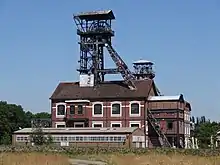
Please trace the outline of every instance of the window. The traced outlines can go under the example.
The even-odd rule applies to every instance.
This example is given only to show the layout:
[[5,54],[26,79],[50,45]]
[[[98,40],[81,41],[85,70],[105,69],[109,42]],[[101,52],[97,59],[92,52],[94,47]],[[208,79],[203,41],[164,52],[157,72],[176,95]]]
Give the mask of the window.
[[173,122],[169,121],[167,123],[167,128],[169,129],[173,129]]
[[74,125],[74,127],[79,128],[80,128],[84,127],[84,123],[82,122],[75,122]]
[[114,103],[112,104],[111,115],[114,116],[120,116],[121,114],[121,104],[119,103]]
[[130,127],[138,127],[139,129],[140,125],[138,124],[130,124]]
[[29,140],[29,136],[25,135],[27,136],[23,135],[25,136],[16,136],[16,141],[21,142],[27,142]]
[[65,114],[66,109],[65,105],[58,105],[57,108],[57,116],[64,116]]
[[60,124],[56,125],[56,128],[65,128],[65,125],[64,124],[58,125]]
[[94,116],[98,116],[102,117],[103,115],[103,107],[102,103],[95,103],[93,107],[93,114]]
[[93,121],[92,124],[93,129],[94,128],[98,128],[103,127],[103,121]]
[[93,124],[94,129],[95,128],[102,127],[102,124]]
[[75,105],[70,105],[70,115],[74,115],[75,113]]
[[140,116],[140,104],[136,102],[135,103],[131,103],[130,106],[130,115],[133,116],[131,115],[135,116],[133,115],[137,116],[135,115]]
[[83,114],[83,105],[78,105],[78,114],[81,114],[79,115]]
[[117,123],[119,124],[112,123],[114,124],[111,124],[111,127],[121,127],[121,124]]
[[126,139],[126,135],[69,135],[68,137],[64,135],[65,136],[59,135],[52,135],[52,137],[54,140],[54,142],[68,141],[69,142],[79,142],[77,141],[86,142],[124,142]]

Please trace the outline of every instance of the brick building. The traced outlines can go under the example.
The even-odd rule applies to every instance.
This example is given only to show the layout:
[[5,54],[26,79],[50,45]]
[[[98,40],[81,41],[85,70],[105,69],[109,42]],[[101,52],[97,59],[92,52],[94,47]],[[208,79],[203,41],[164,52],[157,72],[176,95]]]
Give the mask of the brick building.
[[[114,31],[112,28],[112,21],[116,19],[111,9],[106,11],[100,11],[84,12],[73,16],[76,25],[80,48],[79,57],[79,67],[77,70],[80,76],[79,82],[61,83],[58,85],[51,97],[52,126],[57,128],[64,127],[135,127],[144,128],[146,142],[148,147],[161,146],[166,146],[171,147],[171,144],[178,147],[183,146],[184,141],[188,135],[188,116],[190,113],[190,105],[184,99],[182,95],[173,97],[160,96],[153,80],[155,76],[153,69],[153,62],[145,60],[139,60],[133,63],[134,71],[132,72],[114,48],[112,42],[112,37],[114,37]],[[105,53],[103,48],[105,48],[115,64],[115,68],[106,68],[104,62]],[[105,74],[121,74],[123,81],[105,81]]]
[[151,113],[159,123],[162,133],[166,135],[170,144],[177,146],[182,145],[177,142],[181,141],[182,143],[190,136],[189,131],[189,118],[191,109],[189,103],[184,100],[183,95],[175,96],[158,96],[157,94],[156,87],[153,80],[136,80],[135,83],[137,90],[133,91],[128,88],[124,83],[124,81],[118,81],[104,82],[95,87],[80,87],[79,82],[66,83],[60,83],[55,90],[50,99],[51,99],[52,126],[57,128],[64,127],[135,127],[146,128],[147,143],[149,147],[159,146],[161,145],[158,139],[158,136],[154,129],[153,124],[155,123],[148,123],[148,113]]
[[[132,127],[126,128],[127,127],[119,128],[87,128],[83,127],[85,128],[43,128],[42,131],[43,131],[45,136],[47,137],[48,135],[53,138],[53,142],[51,145],[65,146],[76,147],[102,147],[133,148],[145,148],[145,138],[143,129],[137,128],[130,128]],[[32,145],[31,136],[33,132],[33,128],[24,128],[24,129],[16,131],[14,133],[12,137],[12,144],[15,145]]]

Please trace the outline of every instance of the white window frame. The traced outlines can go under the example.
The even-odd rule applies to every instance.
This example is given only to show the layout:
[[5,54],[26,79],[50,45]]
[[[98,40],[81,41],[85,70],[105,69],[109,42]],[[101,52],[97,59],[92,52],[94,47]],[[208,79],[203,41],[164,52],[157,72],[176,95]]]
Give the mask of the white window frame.
[[29,135],[16,135],[16,140],[15,138],[16,142],[29,142],[30,140],[30,139]]
[[130,128],[132,124],[138,124],[140,129],[141,127],[141,121],[129,121],[129,126]]
[[[131,101],[129,104],[129,113],[130,117],[140,117],[141,115],[141,105],[140,101]],[[131,106],[134,102],[135,103],[139,104],[139,113],[137,114],[132,114],[131,111]]]
[[122,122],[120,121],[111,121],[111,128],[113,124],[120,124],[120,127],[122,127]]
[[[56,118],[64,118],[66,115],[67,107],[66,103],[62,102],[60,103],[56,103]],[[58,109],[59,104],[60,105],[64,105],[65,107],[65,111],[64,115],[57,115]]]
[[[85,123],[83,122],[74,122],[74,129],[75,127],[78,128],[84,128],[85,127]],[[81,125],[82,123],[83,127],[76,127],[76,125]]]
[[[92,106],[92,116],[95,117],[103,117],[103,102],[94,102]],[[97,104],[101,104],[102,106],[102,114],[94,114],[94,109],[95,111],[94,106]]]
[[93,129],[95,124],[100,124],[102,128],[103,126],[103,121],[93,121],[92,124]]
[[65,122],[55,122],[55,128],[57,128],[57,125],[64,125],[65,128],[66,126]]
[[[122,103],[119,101],[113,101],[115,102],[111,102],[111,117],[121,117],[122,115]],[[114,104],[119,104],[120,106],[120,114],[112,114],[112,105]]]

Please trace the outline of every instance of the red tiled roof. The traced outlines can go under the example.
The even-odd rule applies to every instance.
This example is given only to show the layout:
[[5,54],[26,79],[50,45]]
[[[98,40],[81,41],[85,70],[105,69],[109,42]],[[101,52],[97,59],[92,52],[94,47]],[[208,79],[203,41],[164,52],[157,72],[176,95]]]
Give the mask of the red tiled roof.
[[79,82],[62,82],[59,84],[50,98],[51,99],[103,99],[124,98],[147,98],[149,94],[151,89],[154,84],[153,80],[138,80],[134,82],[137,88],[137,90],[130,90],[126,84],[122,81],[112,81],[104,82],[95,87],[81,87],[79,86]]

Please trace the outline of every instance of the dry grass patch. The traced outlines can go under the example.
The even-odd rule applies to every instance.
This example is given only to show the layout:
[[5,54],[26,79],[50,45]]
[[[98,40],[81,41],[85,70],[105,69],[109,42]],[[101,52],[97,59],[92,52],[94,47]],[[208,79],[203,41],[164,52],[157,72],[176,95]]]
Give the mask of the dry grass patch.
[[68,157],[63,156],[59,155],[52,154],[36,153],[0,153],[0,165],[69,165],[68,161]]
[[[103,161],[108,162],[109,165],[220,165],[220,157],[206,157],[194,156],[186,155],[186,156],[178,154],[176,155],[169,155],[155,154],[151,153],[153,154],[143,155],[139,155],[141,156],[131,154],[127,155],[105,155],[93,156],[89,156],[89,159],[95,160],[99,160]],[[84,157],[80,157],[85,159],[86,156],[82,156]]]

